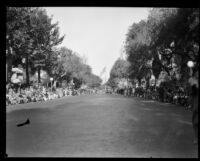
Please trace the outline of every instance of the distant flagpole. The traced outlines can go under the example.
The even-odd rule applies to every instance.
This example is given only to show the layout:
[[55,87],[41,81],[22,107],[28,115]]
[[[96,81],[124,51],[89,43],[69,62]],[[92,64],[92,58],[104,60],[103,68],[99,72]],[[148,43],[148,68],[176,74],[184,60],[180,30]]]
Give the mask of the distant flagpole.
[[104,67],[100,75],[101,77],[106,71],[106,67]]
[[[100,74],[100,77],[104,80],[106,81],[106,76],[105,71],[106,73],[106,68],[105,66]],[[105,75],[105,76],[104,77],[104,75]]]

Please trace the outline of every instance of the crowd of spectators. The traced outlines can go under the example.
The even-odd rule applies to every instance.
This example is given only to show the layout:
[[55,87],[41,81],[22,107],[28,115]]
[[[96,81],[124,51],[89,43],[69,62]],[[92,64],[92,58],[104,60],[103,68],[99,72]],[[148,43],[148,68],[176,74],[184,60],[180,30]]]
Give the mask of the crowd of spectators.
[[187,90],[180,86],[172,90],[171,88],[161,87],[163,86],[158,87],[150,86],[147,88],[141,87],[143,86],[139,86],[135,88],[130,88],[118,89],[116,93],[121,94],[125,96],[131,96],[140,97],[145,99],[156,100],[162,102],[172,103],[178,105],[185,106],[186,108],[190,108],[189,99],[189,94]]
[[189,99],[188,92],[187,92],[181,87],[177,88],[179,89],[173,91],[169,89],[166,91],[166,96],[164,97],[164,101],[167,102],[169,102],[175,104],[184,106],[188,107],[189,105]]
[[[6,106],[10,105],[27,103],[31,102],[46,101],[55,99],[60,98],[66,96],[72,96],[86,94],[91,94],[98,93],[98,90],[89,88],[85,89],[75,89],[71,87],[61,88],[57,88],[53,87],[52,89],[44,86],[38,86],[34,85],[26,87],[13,86],[9,83],[6,87]],[[122,89],[120,89],[116,90],[116,93],[121,94],[125,96],[131,96],[140,97],[145,99],[156,100],[163,102],[166,102],[184,106],[188,108],[190,107],[189,102],[188,92],[181,87],[179,87],[173,90],[169,88],[158,87],[150,86],[150,87],[145,89],[145,88],[140,86],[136,88],[133,88],[129,87]]]
[[97,93],[97,91],[93,89],[80,89],[76,90],[70,87],[62,88],[57,88],[53,87],[52,89],[44,86],[34,86],[25,87],[21,86],[21,87],[9,84],[6,87],[6,106],[17,104],[20,104],[32,102],[45,101],[51,100],[59,98],[66,96],[72,96],[84,94],[88,94]]
[[172,103],[178,105],[184,106],[188,108],[190,108],[189,101],[189,93],[182,87],[177,87],[177,88],[173,90],[169,88],[156,87],[150,86],[149,88],[145,89],[143,87],[139,87],[135,88],[135,91],[133,95],[137,97],[142,97],[142,98],[155,100],[163,102]]

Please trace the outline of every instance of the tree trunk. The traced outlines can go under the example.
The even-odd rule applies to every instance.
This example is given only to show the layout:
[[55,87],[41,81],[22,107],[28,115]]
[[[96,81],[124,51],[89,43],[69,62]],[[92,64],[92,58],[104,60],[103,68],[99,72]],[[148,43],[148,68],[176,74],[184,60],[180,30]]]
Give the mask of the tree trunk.
[[57,87],[57,80],[55,80],[53,86],[56,87]]
[[6,61],[6,84],[8,81],[8,63]]
[[157,79],[155,77],[155,83],[154,87],[156,88]]
[[146,89],[149,88],[150,84],[149,83],[150,78],[147,78],[146,81]]
[[10,54],[7,58],[7,82],[10,83],[11,82],[12,70],[12,58]]
[[138,79],[138,84],[140,88],[141,85],[141,79]]
[[41,83],[40,74],[40,66],[38,66],[38,83]]
[[26,83],[29,87],[29,64],[28,55],[26,55]]

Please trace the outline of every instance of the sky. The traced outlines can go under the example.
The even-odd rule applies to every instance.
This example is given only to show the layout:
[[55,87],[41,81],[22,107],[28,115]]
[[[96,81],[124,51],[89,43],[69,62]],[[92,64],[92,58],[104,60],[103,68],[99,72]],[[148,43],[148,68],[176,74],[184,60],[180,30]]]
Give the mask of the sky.
[[[91,66],[93,73],[99,76],[105,66],[107,71],[100,77],[103,79],[103,82],[109,78],[109,74],[112,67],[114,63],[120,56],[123,50],[123,45],[125,41],[127,32],[129,27],[134,23],[147,19],[148,13],[149,8],[129,7],[45,7],[45,8],[49,17],[53,16],[52,23],[58,22],[60,36],[66,35],[61,45],[57,46],[59,47],[64,46],[79,54],[79,55],[87,58],[87,64]],[[125,57],[125,54],[122,55]]]

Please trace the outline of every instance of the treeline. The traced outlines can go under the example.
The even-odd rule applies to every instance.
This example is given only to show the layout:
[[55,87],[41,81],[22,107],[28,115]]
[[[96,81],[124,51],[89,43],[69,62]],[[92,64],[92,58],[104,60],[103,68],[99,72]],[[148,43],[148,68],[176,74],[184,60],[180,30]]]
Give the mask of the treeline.
[[55,54],[55,58],[53,62],[51,70],[52,70],[52,74],[54,75],[54,78],[60,82],[66,82],[64,83],[71,82],[69,81],[73,78],[75,84],[75,88],[79,88],[82,84],[86,84],[90,87],[92,88],[100,86],[102,81],[99,77],[99,76],[93,74],[90,66],[86,64],[86,61],[84,57],[79,56],[79,54],[65,47],[62,47],[57,50],[57,54]]
[[77,85],[83,83],[87,84],[91,86],[95,86],[101,84],[101,79],[97,76],[93,74],[90,66],[86,64],[80,56],[76,53],[70,50],[65,47],[57,48],[57,45],[61,44],[66,35],[60,36],[58,23],[52,23],[52,17],[47,16],[46,10],[38,7],[7,7],[6,24],[6,59],[8,67],[8,82],[10,82],[12,74],[12,66],[16,66],[20,65],[26,69],[26,84],[29,85],[30,83],[30,75],[35,73],[37,70],[38,74],[38,82],[41,83],[40,73],[41,69],[47,71],[48,75],[53,78],[57,81],[69,80],[74,79]]
[[107,84],[108,85],[114,88],[114,87],[118,87],[120,83],[121,82],[128,78],[128,70],[130,66],[130,63],[126,60],[120,58],[116,60],[112,67],[112,68],[110,72],[110,76],[108,81]]
[[125,49],[126,49],[127,59],[130,63],[129,74],[130,79],[136,79],[140,82],[143,77],[148,81],[153,73],[157,81],[161,72],[164,71],[168,75],[170,80],[178,81],[179,83],[184,84],[187,82],[189,74],[189,69],[187,66],[187,61],[192,60],[195,64],[195,70],[197,70],[199,66],[199,60],[198,62],[199,52],[199,8],[155,8],[150,10],[149,15],[146,21],[143,20],[138,23],[134,23],[129,29],[126,40],[126,44]]
[[[173,83],[178,83],[184,86],[188,81],[189,74],[190,70],[187,66],[187,62],[190,60],[194,62],[195,65],[193,69],[194,72],[198,70],[199,66],[199,8],[154,8],[149,11],[149,15],[147,20],[143,20],[138,23],[133,23],[130,27],[126,35],[125,52],[127,56],[127,63],[129,63],[129,67],[125,69],[127,77],[134,83],[136,82],[140,84],[142,79],[145,79],[147,83],[147,86],[152,75],[154,75],[156,83],[160,78],[161,73],[165,73],[165,78]],[[113,69],[110,74],[111,78],[113,78]]]

